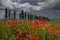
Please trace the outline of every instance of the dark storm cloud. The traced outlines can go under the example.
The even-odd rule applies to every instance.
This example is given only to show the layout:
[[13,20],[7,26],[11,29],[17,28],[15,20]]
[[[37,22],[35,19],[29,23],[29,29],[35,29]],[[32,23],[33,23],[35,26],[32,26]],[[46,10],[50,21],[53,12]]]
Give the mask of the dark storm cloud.
[[52,9],[59,10],[60,10],[60,2],[58,3],[53,7],[52,8]]
[[1,0],[1,4],[6,7],[13,9],[15,8],[19,8],[20,9],[21,8],[26,9],[30,9],[30,8],[34,10],[38,10],[38,11],[45,8],[50,8],[54,7],[58,2],[59,5],[60,0],[4,0],[6,1],[2,0]]
[[39,11],[32,11],[33,15],[35,13],[37,15],[48,17],[51,19],[60,19],[60,10],[49,9],[45,8],[47,9],[43,9]]
[[[31,11],[34,15],[35,14],[48,17],[54,19],[60,19],[60,0],[0,0],[0,5],[6,7],[14,10],[18,10],[19,11],[22,7],[22,9]],[[1,5],[1,4],[2,4],[3,5]]]
[[31,4],[32,5],[39,5],[36,3],[40,2],[44,2],[44,0],[21,0],[21,3],[26,3],[27,2]]

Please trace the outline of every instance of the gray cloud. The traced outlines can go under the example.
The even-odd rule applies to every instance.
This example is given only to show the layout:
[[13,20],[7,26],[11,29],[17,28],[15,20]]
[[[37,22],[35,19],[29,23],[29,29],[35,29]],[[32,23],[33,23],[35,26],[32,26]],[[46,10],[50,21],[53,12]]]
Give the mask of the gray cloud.
[[5,7],[16,10],[22,10],[20,9],[28,10],[35,14],[48,17],[53,19],[54,18],[55,19],[57,19],[55,18],[60,19],[60,0],[42,0],[44,1],[38,0],[0,0],[0,4],[1,4]]
[[[1,0],[2,1],[2,5],[6,7],[12,8],[13,10],[14,8],[24,8],[24,9],[30,9],[30,8],[34,10],[40,10],[46,7],[46,8],[51,8],[54,7],[56,3],[59,3],[60,2],[60,0],[45,0],[44,2],[38,2],[39,0],[37,1],[36,0],[30,0],[30,1],[29,0],[25,0],[25,1],[24,0],[22,0],[24,2],[26,1],[27,2],[22,4],[22,3],[17,2],[20,1],[20,0],[17,1],[17,0],[15,0],[15,1],[14,0],[12,1],[12,0],[6,0],[4,1],[4,0]],[[37,5],[31,5],[31,3],[36,3]],[[14,1],[14,2],[13,1]],[[31,1],[31,2],[30,2]]]

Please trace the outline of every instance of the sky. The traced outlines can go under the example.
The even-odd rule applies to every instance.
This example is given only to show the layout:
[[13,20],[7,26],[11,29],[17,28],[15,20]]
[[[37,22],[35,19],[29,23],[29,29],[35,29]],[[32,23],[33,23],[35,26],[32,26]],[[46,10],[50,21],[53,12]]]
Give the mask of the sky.
[[[35,14],[39,16],[40,15],[41,16],[45,16],[50,18],[51,19],[60,19],[60,0],[0,0],[0,18],[4,18],[4,13],[5,15],[4,10],[4,8],[7,8],[11,10],[17,10],[15,11],[20,12],[21,8],[22,9],[25,11],[32,12],[30,13]],[[18,16],[18,13],[17,14]]]

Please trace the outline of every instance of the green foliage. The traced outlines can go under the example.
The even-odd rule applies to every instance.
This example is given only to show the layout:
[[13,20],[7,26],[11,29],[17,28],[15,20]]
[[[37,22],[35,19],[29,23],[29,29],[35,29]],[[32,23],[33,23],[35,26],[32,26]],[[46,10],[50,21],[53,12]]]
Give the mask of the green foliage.
[[[41,25],[35,26],[37,27],[33,29],[32,26],[33,25],[26,25],[27,21],[28,20],[22,21],[24,20],[20,20],[19,22],[21,26],[18,26],[18,23],[14,22],[14,21],[13,19],[13,24],[10,25],[6,24],[6,22],[8,20],[6,20],[2,22],[0,22],[1,23],[0,28],[0,40],[16,40],[14,37],[14,33],[18,32],[16,31],[14,32],[13,30],[14,26],[27,32],[30,34],[31,33],[35,33],[36,36],[38,40],[59,40],[52,35],[54,33],[51,33],[47,32],[47,30],[45,26],[44,29]],[[24,37],[27,36],[25,35],[27,34],[23,34],[19,36]],[[29,37],[26,37],[25,40],[29,40]]]

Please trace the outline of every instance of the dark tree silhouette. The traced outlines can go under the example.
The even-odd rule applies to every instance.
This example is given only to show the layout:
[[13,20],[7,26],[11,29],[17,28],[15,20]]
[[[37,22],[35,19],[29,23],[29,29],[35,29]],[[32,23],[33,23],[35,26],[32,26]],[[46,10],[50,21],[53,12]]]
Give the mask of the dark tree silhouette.
[[5,19],[7,19],[7,8],[5,8]]
[[36,15],[34,15],[34,18],[36,19],[40,18]]
[[14,19],[16,19],[16,11],[14,11]]
[[32,20],[33,16],[30,12],[30,20]]
[[45,20],[46,20],[46,17],[41,17]]
[[28,21],[30,18],[29,12],[28,11]]
[[50,20],[47,16],[46,19],[47,21],[51,21]]
[[25,14],[24,18],[26,19],[26,11]]
[[23,20],[24,16],[24,11],[22,10],[21,12],[22,16],[21,14]]
[[31,14],[31,19],[33,19],[33,14]]
[[10,9],[9,11],[9,20],[10,18]]
[[21,13],[23,16],[24,12],[23,14],[24,11],[22,9]]
[[19,19],[22,19],[22,14],[20,12],[19,17]]
[[47,17],[42,16],[43,19],[48,21],[51,20]]
[[41,18],[41,16],[38,17]]

